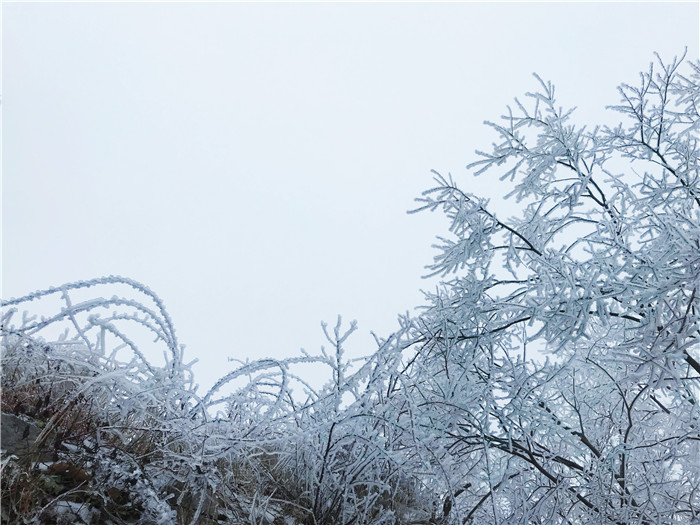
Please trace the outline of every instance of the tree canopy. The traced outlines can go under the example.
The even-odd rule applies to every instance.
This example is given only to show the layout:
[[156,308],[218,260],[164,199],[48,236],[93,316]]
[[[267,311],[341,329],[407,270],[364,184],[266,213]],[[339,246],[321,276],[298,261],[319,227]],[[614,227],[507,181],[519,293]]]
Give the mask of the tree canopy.
[[540,91],[527,94],[527,103],[518,101],[501,123],[487,123],[499,137],[492,150],[470,165],[479,174],[497,175],[520,205],[520,215],[503,221],[491,212],[482,198],[463,192],[452,179],[437,175],[437,186],[422,197],[423,209],[441,209],[450,220],[450,237],[442,239],[432,270],[450,278],[429,300],[432,305],[413,327],[421,371],[410,373],[416,393],[425,401],[427,422],[442,429],[441,445],[459,474],[450,482],[452,498],[463,491],[465,522],[524,523],[677,523],[697,521],[700,456],[697,407],[700,373],[698,358],[700,262],[700,179],[698,173],[698,66],[691,63],[688,76],[681,73],[679,59],[668,64],[659,60],[633,85],[620,85],[621,103],[611,107],[625,118],[617,127],[588,130],[571,123],[574,112],[557,107],[553,86],[539,79]]

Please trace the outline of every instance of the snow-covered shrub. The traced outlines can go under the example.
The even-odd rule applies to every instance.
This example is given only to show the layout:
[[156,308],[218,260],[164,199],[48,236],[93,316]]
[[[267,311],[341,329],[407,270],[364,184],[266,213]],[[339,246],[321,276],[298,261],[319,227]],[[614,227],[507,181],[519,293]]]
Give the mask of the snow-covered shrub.
[[[399,337],[393,336],[354,372],[344,359],[342,345],[355,326],[342,335],[340,319],[332,335],[323,327],[336,353],[301,356],[280,361],[264,360],[243,363],[221,378],[207,394],[198,395],[171,322],[160,299],[146,287],[129,279],[109,277],[65,285],[4,302],[3,333],[3,411],[20,414],[43,427],[34,445],[35,456],[23,459],[27,476],[33,476],[33,505],[8,515],[8,519],[48,519],[64,514],[78,504],[85,504],[98,522],[160,523],[270,522],[287,515],[299,523],[329,523],[353,521],[376,524],[393,522],[419,490],[405,491],[414,473],[399,432],[388,421],[379,394],[393,375],[397,377],[400,360]],[[65,305],[51,318],[39,320],[26,316],[13,325],[14,307],[53,296],[61,297]],[[329,367],[329,387],[316,392],[294,375],[293,368],[314,363]],[[165,351],[162,366],[148,361],[132,334],[144,328]],[[117,287],[136,295],[74,301],[71,295]],[[68,329],[52,342],[41,337],[63,324]],[[8,509],[19,508],[12,489],[3,502]],[[295,384],[307,393],[303,400],[291,390]],[[42,484],[53,484],[51,490],[41,490]]]

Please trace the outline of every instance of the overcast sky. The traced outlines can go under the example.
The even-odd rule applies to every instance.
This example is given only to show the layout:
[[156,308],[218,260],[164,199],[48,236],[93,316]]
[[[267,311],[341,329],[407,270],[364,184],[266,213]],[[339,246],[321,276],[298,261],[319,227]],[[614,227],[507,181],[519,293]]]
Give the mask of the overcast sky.
[[576,120],[584,124],[617,119],[602,108],[618,101],[615,87],[621,82],[634,82],[658,52],[667,60],[689,48],[689,57],[698,59],[698,3],[534,3],[334,4],[3,3],[3,95],[2,297],[8,298],[53,285],[110,274],[127,276],[146,283],[164,299],[190,358],[199,357],[197,376],[204,387],[230,368],[226,358],[284,357],[322,345],[321,319],[334,323],[337,314],[359,321],[359,332],[349,347],[355,355],[373,351],[369,330],[384,336],[394,330],[396,315],[422,303],[421,289],[432,284],[420,279],[433,255],[430,246],[435,236],[445,232],[445,223],[435,214],[406,215],[417,195],[431,185],[430,169],[451,173],[468,191],[493,195],[508,192],[496,178],[473,179],[464,167],[495,138],[481,122],[497,119],[511,99],[537,87],[532,71],[554,82],[562,106],[578,106]]

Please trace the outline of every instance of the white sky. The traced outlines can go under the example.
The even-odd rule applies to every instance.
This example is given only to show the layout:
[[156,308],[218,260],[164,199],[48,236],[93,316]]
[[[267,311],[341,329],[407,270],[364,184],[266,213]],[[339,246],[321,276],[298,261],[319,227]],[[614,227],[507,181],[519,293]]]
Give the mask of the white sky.
[[396,315],[422,303],[424,266],[431,261],[433,236],[445,233],[445,223],[435,214],[406,215],[416,196],[431,185],[430,169],[452,173],[469,192],[497,194],[504,189],[495,177],[472,179],[463,167],[496,138],[481,122],[496,119],[514,97],[537,88],[532,71],[555,83],[562,106],[577,106],[579,123],[618,119],[601,108],[617,102],[616,85],[635,81],[657,51],[668,60],[688,46],[690,59],[698,56],[698,3],[548,3],[334,4],[3,3],[3,98],[2,297],[8,298],[53,285],[110,274],[125,275],[147,284],[164,299],[190,358],[199,357],[197,376],[204,387],[231,368],[225,360],[295,355],[301,346],[312,352],[323,342],[319,322],[326,319],[333,326],[337,314],[358,320],[360,329],[349,349],[357,355],[373,351],[369,329],[385,336],[395,328]]

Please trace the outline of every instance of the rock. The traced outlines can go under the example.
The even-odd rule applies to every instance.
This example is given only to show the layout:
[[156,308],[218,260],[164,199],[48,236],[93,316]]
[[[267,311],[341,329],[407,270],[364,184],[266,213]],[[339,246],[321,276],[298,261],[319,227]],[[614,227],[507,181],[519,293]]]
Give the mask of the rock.
[[20,457],[26,456],[30,448],[42,430],[35,424],[25,421],[14,415],[10,414],[2,413],[0,424],[0,447],[4,454],[13,455]]

